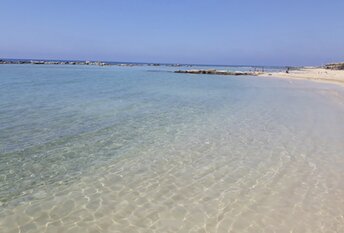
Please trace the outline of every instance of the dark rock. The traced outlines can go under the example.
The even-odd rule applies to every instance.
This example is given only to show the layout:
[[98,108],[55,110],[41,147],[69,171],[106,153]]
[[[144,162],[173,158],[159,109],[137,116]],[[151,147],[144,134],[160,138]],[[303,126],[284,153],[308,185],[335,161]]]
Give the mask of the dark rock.
[[335,63],[327,64],[323,67],[326,69],[339,70],[344,70],[344,62],[340,62],[342,63]]
[[175,71],[175,73],[179,73],[196,74],[205,74],[222,75],[235,75],[233,76],[241,75],[254,76],[259,74],[261,73],[255,72],[248,72],[234,71],[216,70],[213,69],[209,70],[179,70]]

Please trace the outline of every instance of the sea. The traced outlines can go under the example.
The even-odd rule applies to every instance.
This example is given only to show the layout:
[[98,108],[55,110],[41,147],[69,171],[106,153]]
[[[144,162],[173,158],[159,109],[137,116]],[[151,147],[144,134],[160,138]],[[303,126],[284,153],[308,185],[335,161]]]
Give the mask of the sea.
[[[211,232],[289,233],[344,232],[344,88],[333,84],[268,77],[246,76],[231,76],[173,73],[181,67],[140,65],[130,66],[110,66],[6,64],[0,66],[0,233],[55,233],[60,232],[81,233],[122,233]],[[220,69],[248,71],[255,67],[221,67]]]

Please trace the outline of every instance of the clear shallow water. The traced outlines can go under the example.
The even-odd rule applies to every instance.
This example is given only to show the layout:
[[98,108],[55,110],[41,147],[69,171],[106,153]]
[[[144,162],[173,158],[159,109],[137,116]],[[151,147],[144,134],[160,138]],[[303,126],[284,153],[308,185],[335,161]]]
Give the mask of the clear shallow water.
[[162,71],[163,67],[116,67],[1,65],[0,70],[0,228],[2,232],[344,232],[344,91],[334,86],[303,81],[294,81],[248,77],[211,76],[178,74]]

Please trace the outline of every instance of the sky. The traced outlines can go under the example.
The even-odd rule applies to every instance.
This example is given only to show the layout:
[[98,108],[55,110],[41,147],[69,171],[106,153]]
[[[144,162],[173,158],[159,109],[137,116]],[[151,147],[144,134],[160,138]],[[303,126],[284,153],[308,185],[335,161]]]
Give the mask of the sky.
[[28,1],[16,0],[0,0],[0,58],[94,60],[132,62],[149,62],[172,63],[241,65],[319,65],[330,62],[344,61],[344,0],[208,0],[78,0],[66,0],[52,1],[32,0]]

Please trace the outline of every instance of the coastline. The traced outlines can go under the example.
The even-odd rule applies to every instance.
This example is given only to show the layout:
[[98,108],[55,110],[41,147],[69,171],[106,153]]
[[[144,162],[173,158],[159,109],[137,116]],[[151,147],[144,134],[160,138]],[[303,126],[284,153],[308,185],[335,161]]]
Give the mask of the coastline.
[[[290,69],[287,74],[285,71],[265,71],[263,66],[260,71],[256,69],[253,71],[239,71],[215,69],[197,69],[175,70],[174,73],[197,74],[219,75],[238,76],[253,76],[288,79],[299,80],[307,80],[325,83],[335,84],[344,87],[344,76],[343,63],[326,64],[322,67],[306,67]],[[114,66],[124,66],[128,67],[145,65],[150,66],[191,67],[195,66],[188,64],[180,64],[148,63],[134,63],[91,61],[82,61],[42,60],[4,59],[0,59],[0,64],[21,64],[44,65],[69,65]]]
[[290,70],[289,73],[283,72],[266,72],[258,75],[258,76],[263,77],[280,78],[284,79],[303,80],[307,80],[326,83],[335,84],[339,85],[343,87],[344,87],[344,71],[342,70],[332,70],[330,69],[310,67],[311,68],[304,68],[296,70]]
[[151,66],[161,66],[165,65],[166,66],[179,67],[184,66],[188,67],[192,67],[192,65],[184,64],[152,63],[148,63],[116,62],[97,61],[93,61],[69,60],[42,60],[20,59],[1,59],[0,57],[0,65],[9,65],[13,64],[18,65],[26,64],[37,65],[77,65],[110,66],[125,66],[129,67],[136,66],[140,66],[144,65]]

